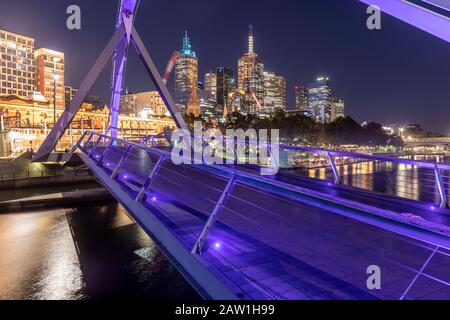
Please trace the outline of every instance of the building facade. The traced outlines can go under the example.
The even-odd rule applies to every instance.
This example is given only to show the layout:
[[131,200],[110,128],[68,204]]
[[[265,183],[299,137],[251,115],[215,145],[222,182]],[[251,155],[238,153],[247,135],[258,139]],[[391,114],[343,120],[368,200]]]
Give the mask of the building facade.
[[183,41],[183,47],[181,52],[177,59],[175,70],[175,95],[176,103],[182,105],[186,107],[191,95],[193,88],[197,88],[199,79],[198,74],[198,59],[195,52],[192,49],[188,35],[186,30],[185,38],[184,36]]
[[286,81],[284,77],[276,74],[272,72],[264,72],[264,109],[263,113],[267,115],[272,115],[278,110],[286,110]]
[[337,120],[336,119],[345,117],[345,104],[344,100],[335,97],[334,96],[332,100],[332,104],[331,121]]
[[250,32],[248,42],[248,52],[243,57],[238,60],[238,90],[243,93],[242,101],[239,102],[241,112],[255,114],[260,114],[264,99],[264,65],[257,55],[254,51],[254,40],[252,27],[250,27]]
[[225,113],[230,114],[235,111],[234,108],[234,92],[236,88],[234,73],[230,68],[224,67],[220,67],[216,69],[217,87],[217,104],[221,106]]
[[325,77],[319,77],[315,82],[310,84],[308,92],[308,108],[312,113],[313,118],[318,122],[323,123],[328,123],[331,121],[332,103],[332,94],[331,89],[329,85],[329,78]]
[[204,92],[208,98],[217,101],[217,73],[213,71],[211,71],[205,74],[204,85]]
[[31,97],[35,88],[35,61],[34,57],[35,45],[35,39],[4,30],[0,30],[0,95],[17,95],[26,98]]
[[158,91],[150,91],[148,92],[134,93],[123,95],[121,96],[120,109],[120,113],[126,115],[138,115],[145,109],[150,110],[153,115],[159,116],[163,116],[167,115],[168,111],[166,106],[163,100]]
[[308,95],[309,91],[308,88],[304,87],[305,86],[296,85],[294,89],[295,91],[295,110],[299,112],[301,114],[310,117],[312,117],[312,112],[308,107]]
[[56,96],[56,109],[65,109],[64,68],[65,61],[64,58],[64,53],[48,49],[42,48],[35,51],[36,71],[36,89],[49,101],[51,105],[54,105],[54,96]]

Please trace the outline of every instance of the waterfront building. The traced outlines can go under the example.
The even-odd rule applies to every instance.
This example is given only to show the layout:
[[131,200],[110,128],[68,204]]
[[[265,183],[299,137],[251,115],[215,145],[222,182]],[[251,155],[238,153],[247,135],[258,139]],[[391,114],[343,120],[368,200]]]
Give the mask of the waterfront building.
[[308,108],[312,113],[313,118],[317,121],[321,123],[328,123],[331,121],[332,103],[332,94],[331,89],[329,85],[329,78],[325,77],[318,77],[317,80],[309,85],[308,96]]
[[197,87],[199,79],[198,74],[198,59],[196,55],[195,51],[193,51],[191,46],[187,31],[186,30],[185,36],[183,39],[183,47],[181,52],[177,59],[175,69],[175,95],[176,103],[187,107],[187,104],[191,96],[193,89]]
[[248,42],[248,52],[238,60],[238,89],[243,92],[243,96],[240,102],[240,110],[245,113],[258,114],[261,112],[262,105],[264,101],[264,65],[257,55],[254,51],[254,42],[253,29],[250,25],[250,30]]
[[278,110],[286,110],[286,81],[284,77],[277,75],[273,72],[264,72],[264,109],[263,113],[267,115],[272,115]]
[[35,39],[4,30],[0,30],[0,95],[17,95],[24,98],[30,98],[35,90],[35,60],[34,56],[35,46]]
[[[50,125],[53,113],[53,107],[49,101],[44,99],[37,100],[20,97],[16,95],[9,96],[0,96],[0,113],[5,131],[9,133],[12,138],[11,141],[14,145],[12,149],[14,153],[24,151],[31,147],[36,151],[50,131]],[[58,145],[58,150],[70,149],[86,130],[95,130],[99,132],[104,132],[107,126],[109,115],[109,109],[106,107],[101,110],[94,110],[92,105],[85,103],[75,117],[66,133],[63,137]],[[170,117],[160,117],[152,115],[145,119],[135,116],[120,115],[119,120],[119,136],[125,138],[129,139],[158,134],[164,131],[165,128],[175,129],[176,125]],[[57,110],[57,118],[61,115],[63,110]]]
[[168,111],[166,106],[163,100],[158,91],[147,91],[149,92],[134,93],[126,94],[121,96],[120,107],[120,113],[126,115],[138,115],[145,109],[151,109],[153,114],[157,116],[165,116]]
[[65,62],[64,53],[44,48],[41,48],[36,50],[34,54],[36,63],[36,89],[49,101],[51,105],[54,105],[54,97],[56,97],[56,109],[60,110],[65,108],[64,74]]

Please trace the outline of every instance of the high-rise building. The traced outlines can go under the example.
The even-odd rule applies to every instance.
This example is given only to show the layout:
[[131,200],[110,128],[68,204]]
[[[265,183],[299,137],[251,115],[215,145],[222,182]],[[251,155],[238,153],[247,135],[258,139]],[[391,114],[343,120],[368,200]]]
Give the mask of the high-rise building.
[[284,77],[276,74],[272,72],[264,72],[264,109],[263,113],[267,115],[273,114],[278,110],[286,110],[286,81]]
[[35,89],[35,59],[34,61],[35,39],[0,29],[0,95],[19,95],[17,96],[28,98],[32,96]]
[[198,80],[199,80],[198,73],[198,59],[195,52],[192,49],[188,35],[187,30],[183,39],[183,47],[181,52],[177,59],[175,70],[175,94],[177,103],[186,107],[189,100],[194,87],[197,88]]
[[250,25],[250,31],[248,43],[248,52],[243,57],[238,60],[238,88],[243,94],[243,100],[239,103],[241,111],[245,113],[258,114],[261,112],[260,108],[264,101],[264,65],[257,55],[254,51],[254,44],[253,29]]
[[345,117],[345,104],[344,100],[334,97],[333,96],[332,102],[331,117],[331,121],[333,121],[341,117]]
[[36,71],[36,89],[41,92],[44,97],[53,105],[54,101],[55,89],[56,91],[56,109],[65,109],[65,99],[64,76],[64,63],[65,65],[64,53],[48,49],[42,48],[35,51]]
[[121,114],[130,115],[139,115],[144,109],[151,110],[152,114],[158,116],[163,116],[167,115],[168,110],[165,104],[158,91],[147,91],[149,92],[134,93],[126,94],[121,96],[120,106]]
[[332,101],[332,94],[331,89],[329,85],[329,78],[325,77],[319,77],[314,83],[310,84],[308,92],[308,109],[312,111],[313,118],[317,121],[321,123],[328,123],[331,121]]
[[221,106],[224,112],[226,108],[226,114],[231,114],[234,110],[234,92],[236,87],[234,75],[233,70],[226,67],[220,67],[216,69],[217,81],[217,104]]
[[211,97],[209,92],[207,92],[205,87],[205,89],[201,90],[200,89],[198,93],[199,97],[199,100],[201,112],[202,117],[205,119],[212,118],[216,118],[215,109],[217,103],[215,99]]
[[212,71],[209,72],[205,74],[204,85],[204,92],[207,97],[217,101],[217,76],[216,72]]
[[300,114],[307,116],[312,117],[312,112],[308,107],[308,88],[298,85],[296,86],[295,87],[295,106],[296,111],[300,112]]

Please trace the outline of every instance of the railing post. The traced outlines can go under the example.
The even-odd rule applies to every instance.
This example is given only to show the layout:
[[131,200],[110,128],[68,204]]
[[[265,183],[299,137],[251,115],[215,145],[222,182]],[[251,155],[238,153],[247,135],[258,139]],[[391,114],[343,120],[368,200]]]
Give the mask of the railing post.
[[165,160],[165,157],[161,155],[151,172],[143,186],[135,199],[136,202],[142,202],[144,199],[145,193],[150,186],[160,169]]
[[126,150],[124,154],[116,167],[113,172],[111,176],[112,179],[116,179],[119,172],[123,166],[123,165],[127,159],[130,152],[132,148],[132,145],[129,145]]
[[[94,136],[94,132],[91,132],[88,139],[85,144],[85,146],[89,144],[93,138]],[[87,131],[86,131],[83,136],[88,133],[87,132]],[[81,141],[80,144],[81,146]]]
[[89,158],[92,155],[93,151],[97,148],[100,143],[102,139],[102,136],[99,136],[99,137],[93,146],[93,148],[89,151],[88,156]]
[[105,157],[109,152],[112,147],[113,144],[115,140],[114,138],[111,138],[109,143],[107,147],[101,155],[97,163],[98,166],[102,166],[103,165],[103,161]]
[[210,231],[214,226],[221,213],[229,194],[233,192],[236,181],[236,176],[231,177],[222,193],[221,197],[217,203],[214,209],[197,240],[191,252],[193,254],[201,254],[204,244],[207,238]]
[[443,182],[441,178],[440,170],[437,164],[436,164],[434,168],[434,172],[439,193],[440,197],[440,208],[446,208],[448,207],[446,193],[445,195],[445,190]]
[[342,183],[342,181],[339,172],[337,168],[333,157],[330,153],[331,152],[327,152],[327,154],[328,160],[331,166],[335,179],[335,184],[338,185]]
[[76,143],[72,148],[71,153],[74,153],[76,150],[80,145],[82,140],[83,140],[87,133],[85,132]]

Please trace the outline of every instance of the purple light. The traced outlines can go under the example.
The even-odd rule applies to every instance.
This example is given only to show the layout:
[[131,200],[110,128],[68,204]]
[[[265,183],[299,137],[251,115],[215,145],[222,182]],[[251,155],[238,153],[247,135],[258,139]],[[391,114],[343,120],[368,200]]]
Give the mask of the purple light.
[[125,175],[124,174],[123,179],[127,180],[125,179],[128,179],[128,177],[129,176]]
[[333,185],[330,181],[328,184],[329,187],[333,186]]
[[153,196],[152,201],[156,202],[154,201],[157,201],[157,199],[158,198],[154,197]]
[[221,247],[221,243],[220,242],[216,242],[214,245],[214,246],[216,249],[220,249]]
[[437,208],[435,206],[431,206],[430,208],[431,210],[435,210]]

